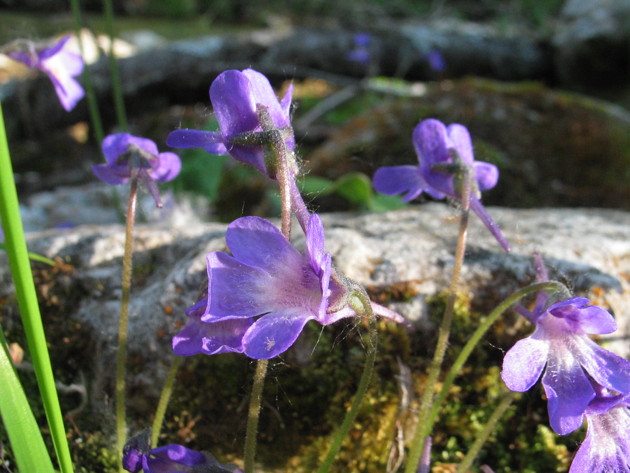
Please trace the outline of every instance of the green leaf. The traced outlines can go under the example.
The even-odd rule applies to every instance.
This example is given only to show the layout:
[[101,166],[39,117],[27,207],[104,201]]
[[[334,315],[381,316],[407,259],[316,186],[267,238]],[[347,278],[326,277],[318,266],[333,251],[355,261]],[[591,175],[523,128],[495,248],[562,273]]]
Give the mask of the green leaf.
[[373,197],[372,185],[370,179],[364,173],[349,173],[339,178],[335,183],[335,191],[353,204],[359,206],[368,206]]
[[0,415],[9,438],[14,456],[20,472],[54,473],[54,469],[39,428],[36,422],[9,355],[4,336],[0,327],[0,387]]
[[[42,255],[36,254],[38,253],[28,252],[28,256],[31,260],[44,263],[49,265],[51,266],[55,266],[55,262],[52,260]],[[4,243],[0,243],[0,249],[5,250],[6,250],[6,246]]]

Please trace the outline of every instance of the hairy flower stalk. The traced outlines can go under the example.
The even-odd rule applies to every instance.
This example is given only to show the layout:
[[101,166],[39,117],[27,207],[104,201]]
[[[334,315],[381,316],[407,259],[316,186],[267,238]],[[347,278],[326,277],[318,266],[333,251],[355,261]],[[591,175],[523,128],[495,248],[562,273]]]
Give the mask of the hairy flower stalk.
[[181,162],[175,154],[169,152],[159,153],[154,141],[124,133],[107,136],[102,142],[102,151],[107,163],[92,166],[93,171],[97,178],[111,185],[130,184],[130,192],[126,216],[125,239],[122,268],[121,298],[116,365],[116,384],[115,389],[116,411],[117,451],[121,454],[126,441],[125,378],[126,370],[129,306],[131,287],[133,244],[138,185],[142,183],[153,197],[157,207],[161,207],[161,201],[155,181],[169,181],[177,176],[181,168]]
[[472,188],[472,178],[469,167],[464,166],[461,181],[461,196],[462,206],[457,244],[447,303],[444,316],[438,334],[438,338],[423,394],[417,425],[408,460],[405,469],[405,473],[415,473],[419,464],[426,440],[430,434],[428,421],[433,404],[435,391],[447,347],[459,285],[459,281],[463,264],[466,244],[468,223],[469,205]]

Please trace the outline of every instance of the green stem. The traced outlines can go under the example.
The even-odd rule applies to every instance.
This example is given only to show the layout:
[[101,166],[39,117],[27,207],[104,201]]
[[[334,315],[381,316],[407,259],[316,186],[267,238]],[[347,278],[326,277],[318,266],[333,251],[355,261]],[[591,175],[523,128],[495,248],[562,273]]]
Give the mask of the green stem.
[[[97,99],[88,65],[85,64],[82,75],[84,85],[85,85],[89,113],[92,124],[94,136],[98,144],[102,143],[104,136],[104,131],[102,123]],[[85,63],[85,56],[83,43],[81,35],[81,25],[82,25],[79,0],[70,0],[77,39],[81,56]]]
[[250,400],[245,440],[244,463],[244,469],[245,473],[253,473],[257,441],[257,435],[260,412],[262,400],[262,395],[268,364],[268,360],[262,359],[257,361]]
[[433,405],[434,393],[447,347],[457,296],[461,271],[463,264],[466,245],[470,198],[472,182],[469,169],[465,168],[466,172],[462,181],[461,204],[461,215],[453,270],[449,290],[449,295],[445,312],[439,331],[435,350],[421,402],[421,406],[409,456],[404,473],[415,473],[417,469],[424,447],[425,441],[430,432],[427,420]]
[[372,310],[371,303],[368,296],[362,288],[355,290],[351,297],[358,297],[362,311],[367,318],[369,326],[369,336],[365,364],[353,402],[337,432],[334,434],[330,449],[322,464],[318,468],[317,473],[328,473],[341,447],[343,441],[349,432],[355,420],[362,402],[367,392],[374,370],[374,366],[376,358],[378,341],[378,333],[376,325],[376,320]]
[[490,435],[495,430],[496,425],[510,405],[518,393],[509,391],[503,398],[500,403],[490,417],[488,421],[482,430],[458,467],[455,473],[464,473],[468,472],[470,467],[484,444]]
[[20,214],[16,188],[6,135],[2,111],[0,106],[0,213],[9,261],[25,333],[53,442],[60,468],[63,473],[71,473],[73,469],[58,397],[36,293]]
[[152,446],[157,446],[166,411],[172,394],[174,382],[175,381],[177,372],[183,361],[184,357],[179,356],[175,356],[172,363],[166,378],[164,386],[162,390],[155,416],[152,426],[151,443]]
[[104,9],[107,32],[110,39],[110,48],[108,57],[112,84],[112,88],[115,110],[119,127],[123,131],[127,130],[128,126],[121,84],[120,74],[117,60],[115,55],[114,42],[115,38],[114,29],[114,17],[112,0],[103,0]]
[[556,292],[569,293],[565,285],[555,281],[549,281],[530,285],[515,292],[498,305],[480,324],[461,350],[445,378],[440,391],[436,398],[427,422],[429,431],[433,426],[438,413],[446,397],[453,382],[475,347],[487,331],[498,318],[521,299],[530,294],[541,291],[546,292]]
[[121,300],[118,337],[118,348],[116,362],[116,378],[115,389],[116,411],[117,449],[117,454],[122,461],[122,453],[126,440],[125,386],[128,331],[128,321],[132,271],[133,235],[137,197],[138,179],[133,177],[130,181],[130,191],[126,222],[125,241],[123,259],[121,293]]

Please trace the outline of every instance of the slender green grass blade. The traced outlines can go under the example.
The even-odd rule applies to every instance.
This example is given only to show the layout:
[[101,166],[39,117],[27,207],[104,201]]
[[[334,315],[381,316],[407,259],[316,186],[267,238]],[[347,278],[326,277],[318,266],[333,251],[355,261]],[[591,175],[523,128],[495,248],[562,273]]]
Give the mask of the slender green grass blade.
[[[0,214],[4,233],[6,248],[28,346],[35,372],[58,461],[62,473],[72,473],[73,469],[67,440],[53,374],[32,274],[19,210],[19,206],[2,113],[0,105]],[[39,473],[39,470],[23,470],[24,473]]]
[[49,455],[25,394],[12,364],[1,327],[0,329],[0,387],[0,415],[11,444],[11,448],[20,472],[54,473],[54,469]]
[[[55,266],[55,262],[52,260],[44,256],[37,254],[38,253],[28,252],[28,257],[33,261],[41,262],[47,264],[51,266]],[[6,250],[6,245],[2,243],[0,243],[0,249],[5,250]]]

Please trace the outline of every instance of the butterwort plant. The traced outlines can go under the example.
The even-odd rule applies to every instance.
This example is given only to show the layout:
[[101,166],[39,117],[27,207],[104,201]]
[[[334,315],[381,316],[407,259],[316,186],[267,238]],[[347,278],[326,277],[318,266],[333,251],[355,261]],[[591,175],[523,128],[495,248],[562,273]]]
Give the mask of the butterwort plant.
[[52,44],[35,42],[28,40],[18,39],[4,46],[0,51],[11,58],[37,70],[44,72],[50,79],[53,84],[56,93],[65,111],[71,111],[86,93],[75,77],[81,74],[84,67],[84,63],[80,55],[69,50],[66,46],[72,35],[67,35]]
[[115,185],[130,183],[130,189],[126,217],[125,242],[122,265],[121,301],[118,335],[118,344],[116,366],[116,407],[117,451],[122,452],[126,437],[125,383],[129,306],[130,301],[134,226],[138,185],[143,185],[150,192],[158,208],[162,205],[156,181],[166,182],[175,178],[181,170],[181,163],[178,156],[170,152],[159,153],[157,146],[153,141],[126,133],[110,134],[102,140],[102,151],[107,163],[94,165],[92,169],[97,178],[108,184]]
[[407,165],[380,167],[374,175],[373,183],[376,190],[387,195],[403,194],[403,201],[408,202],[425,193],[436,199],[448,197],[461,202],[464,179],[468,180],[467,184],[471,186],[468,202],[462,203],[470,206],[505,250],[509,251],[510,247],[498,226],[488,213],[480,201],[481,191],[492,189],[498,183],[499,171],[495,165],[475,160],[469,131],[463,125],[457,124],[446,125],[435,119],[426,119],[418,124],[414,130],[412,139],[418,158],[419,166]]
[[[309,220],[306,236],[306,247],[303,253],[297,250],[271,222],[258,217],[243,217],[229,225],[226,235],[226,242],[232,254],[214,252],[207,254],[208,282],[208,296],[190,309],[188,325],[173,339],[174,354],[183,355],[239,352],[255,359],[268,359],[278,356],[292,346],[307,323],[312,320],[326,326],[357,314],[347,302],[347,288],[335,278],[330,255],[324,248],[324,230],[319,216],[313,213]],[[401,316],[372,302],[373,312],[398,322],[404,322]]]
[[129,439],[123,448],[122,465],[127,472],[136,473],[244,473],[239,468],[219,463],[211,454],[190,449],[177,443],[154,448],[150,448],[149,432],[146,431]]
[[144,185],[154,199],[157,206],[161,207],[161,201],[156,182],[167,182],[175,178],[181,170],[181,162],[178,156],[171,152],[159,152],[157,146],[153,141],[146,138],[134,136],[127,133],[119,133],[106,136],[102,143],[102,151],[107,163],[94,165],[92,169],[96,177],[107,184],[116,185],[124,184],[131,180],[135,180]]
[[292,85],[279,101],[268,79],[261,73],[252,69],[246,69],[242,71],[230,70],[221,73],[210,86],[210,100],[219,125],[219,131],[215,132],[189,129],[174,130],[167,136],[166,144],[175,148],[202,148],[212,154],[219,155],[229,154],[236,159],[254,167],[267,176],[275,178],[276,166],[267,161],[276,159],[272,154],[267,153],[266,145],[269,141],[264,132],[259,116],[259,106],[266,107],[275,127],[285,133],[284,140],[288,149],[294,151],[295,141],[290,123],[290,113],[292,93]]
[[[522,392],[529,390],[542,375],[542,384],[547,395],[550,424],[554,431],[563,436],[581,427],[588,405],[595,399],[599,390],[603,389],[622,394],[630,394],[630,362],[600,346],[590,338],[589,334],[608,334],[616,331],[617,325],[612,315],[602,308],[590,304],[588,299],[581,297],[572,297],[550,304],[548,295],[538,295],[534,309],[530,312],[523,308],[518,309],[536,327],[532,335],[516,343],[506,354],[503,361],[502,379],[510,390]],[[537,280],[545,280],[544,268],[539,265]]]

